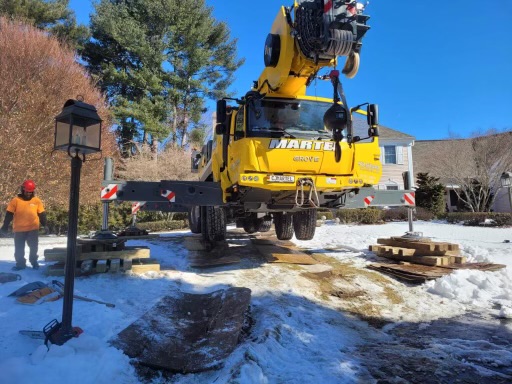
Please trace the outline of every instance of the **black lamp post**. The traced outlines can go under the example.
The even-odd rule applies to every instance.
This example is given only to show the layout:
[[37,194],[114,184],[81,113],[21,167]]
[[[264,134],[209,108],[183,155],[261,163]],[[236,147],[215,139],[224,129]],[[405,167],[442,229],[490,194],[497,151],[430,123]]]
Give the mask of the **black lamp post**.
[[71,158],[71,176],[69,206],[69,214],[67,248],[67,253],[65,267],[65,277],[63,299],[63,311],[61,324],[55,320],[49,323],[44,330],[47,339],[54,344],[62,345],[71,338],[78,335],[77,330],[72,328],[72,313],[74,290],[74,283],[76,260],[76,253],[78,218],[80,173],[86,154],[100,152],[102,122],[95,107],[78,100],[70,100],[65,103],[61,113],[56,117],[54,149],[65,151]]
[[512,172],[503,172],[500,179],[501,183],[501,187],[509,189],[508,190],[508,194],[510,207],[512,213]]

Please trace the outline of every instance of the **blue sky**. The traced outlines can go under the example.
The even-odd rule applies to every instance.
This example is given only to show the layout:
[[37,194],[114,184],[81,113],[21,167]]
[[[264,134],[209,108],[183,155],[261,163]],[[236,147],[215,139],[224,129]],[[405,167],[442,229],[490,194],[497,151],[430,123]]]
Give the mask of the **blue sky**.
[[[364,102],[379,103],[381,124],[414,136],[419,140],[442,139],[453,135],[468,137],[473,133],[491,128],[512,130],[512,0],[495,0],[491,2],[473,0],[436,2],[426,1],[397,2],[374,0],[367,8],[371,29],[364,38],[359,74],[353,79],[342,78],[348,104],[352,106]],[[263,70],[263,46],[272,23],[281,5],[289,6],[293,1],[260,0],[252,2],[237,0],[207,0],[207,4],[213,7],[215,17],[229,25],[232,38],[238,39],[238,56],[246,59],[244,66],[239,69],[231,89],[238,96],[244,95]],[[93,8],[90,0],[71,0],[70,4],[80,23],[87,24]],[[332,89],[321,81],[317,86],[311,85],[307,94],[332,97]],[[328,73],[327,69],[319,74]]]

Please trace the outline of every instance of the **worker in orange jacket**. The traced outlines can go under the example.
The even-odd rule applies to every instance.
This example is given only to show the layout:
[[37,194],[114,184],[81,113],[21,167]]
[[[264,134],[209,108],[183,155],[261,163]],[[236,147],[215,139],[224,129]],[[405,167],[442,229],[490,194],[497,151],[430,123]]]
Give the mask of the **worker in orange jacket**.
[[36,186],[33,180],[25,180],[21,187],[21,193],[11,200],[8,205],[3,225],[0,229],[2,234],[6,234],[9,225],[14,218],[13,225],[16,265],[11,269],[16,270],[21,270],[26,268],[25,250],[25,244],[27,244],[30,250],[29,257],[29,261],[34,269],[39,269],[38,258],[38,244],[39,230],[40,226],[44,226],[46,234],[48,231],[46,213],[42,201],[34,195]]

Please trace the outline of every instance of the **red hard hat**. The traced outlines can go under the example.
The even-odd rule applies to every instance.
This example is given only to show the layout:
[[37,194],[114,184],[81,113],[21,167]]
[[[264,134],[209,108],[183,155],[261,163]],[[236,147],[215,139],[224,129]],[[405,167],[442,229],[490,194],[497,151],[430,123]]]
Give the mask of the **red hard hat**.
[[34,181],[30,180],[25,180],[22,185],[23,190],[27,192],[34,192],[36,185]]

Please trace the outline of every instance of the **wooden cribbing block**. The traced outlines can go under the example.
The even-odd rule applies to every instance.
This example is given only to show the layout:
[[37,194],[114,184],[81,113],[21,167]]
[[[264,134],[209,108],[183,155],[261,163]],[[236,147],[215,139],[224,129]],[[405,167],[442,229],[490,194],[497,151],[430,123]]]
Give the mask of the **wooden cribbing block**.
[[[125,247],[123,250],[115,251],[83,252],[82,247],[77,245],[77,252],[76,259],[77,261],[107,259],[123,259],[146,258],[150,258],[150,251],[149,247]],[[45,261],[55,261],[64,262],[66,261],[67,253],[66,248],[54,248],[51,250],[44,250]],[[79,247],[81,251],[78,252]]]
[[369,250],[376,253],[387,252],[398,255],[409,256],[460,256],[459,251],[446,251],[432,250],[420,249],[397,247],[392,246],[374,245],[369,246]]
[[[45,261],[65,261],[67,256],[67,248],[65,247],[57,247],[53,248],[44,250],[44,253]],[[80,256],[82,252],[82,245],[78,244],[76,246],[76,260],[79,260]]]
[[459,245],[457,244],[437,242],[425,241],[427,242],[421,241],[399,240],[396,238],[387,239],[389,238],[381,238],[377,240],[378,245],[379,244],[396,247],[412,249],[415,249],[421,252],[430,253],[430,254],[434,253],[438,255],[443,255],[451,252],[453,256],[454,254],[459,252]]
[[121,261],[121,268],[123,271],[127,271],[132,269],[132,259],[124,259],[122,260]]
[[110,262],[109,272],[111,273],[115,273],[119,272],[120,268],[120,264],[121,260],[119,259],[111,259]]
[[160,265],[157,259],[150,259],[145,258],[141,259],[133,259],[132,262],[132,267],[131,271],[134,273],[142,273],[149,272],[153,271],[156,272],[160,271]]
[[369,250],[378,254],[382,253],[406,256],[414,256],[417,250],[413,249],[394,247],[389,246],[385,246],[371,245],[369,248]]
[[450,265],[450,257],[440,256],[404,256],[389,254],[383,254],[379,256],[394,260],[407,261],[412,263],[433,266],[443,266]]
[[[46,268],[45,273],[50,276],[64,276],[65,264],[63,263],[55,263],[57,264],[49,265]],[[80,273],[80,269],[76,269],[74,274]]]
[[92,260],[86,260],[82,262],[81,261],[80,267],[81,273],[85,274],[92,273],[94,269],[94,261]]
[[463,264],[467,262],[467,258],[464,256],[450,256],[450,260],[452,264]]
[[96,272],[101,273],[107,272],[108,269],[107,260],[98,260],[95,267],[96,268]]

